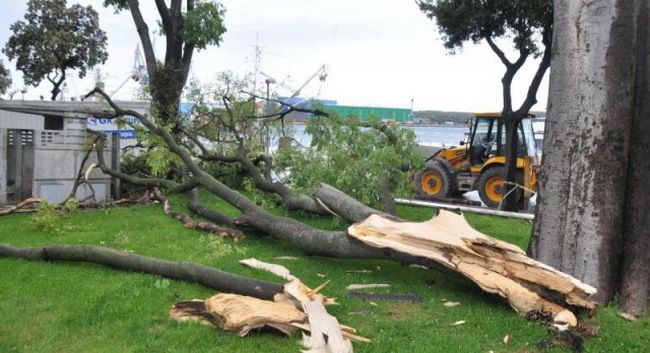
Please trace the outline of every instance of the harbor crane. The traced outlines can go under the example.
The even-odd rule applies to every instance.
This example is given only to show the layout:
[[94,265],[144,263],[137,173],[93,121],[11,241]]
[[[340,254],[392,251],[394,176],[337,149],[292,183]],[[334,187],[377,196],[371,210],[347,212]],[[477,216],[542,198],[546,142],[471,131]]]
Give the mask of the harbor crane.
[[312,81],[317,77],[322,84],[328,77],[328,64],[323,64],[296,90],[292,87],[286,84],[284,80],[283,81],[279,81],[273,77],[261,71],[259,73],[265,77],[266,77],[268,82],[274,83],[281,87],[282,87],[293,93],[290,96],[290,98],[294,98],[299,96],[302,90]]

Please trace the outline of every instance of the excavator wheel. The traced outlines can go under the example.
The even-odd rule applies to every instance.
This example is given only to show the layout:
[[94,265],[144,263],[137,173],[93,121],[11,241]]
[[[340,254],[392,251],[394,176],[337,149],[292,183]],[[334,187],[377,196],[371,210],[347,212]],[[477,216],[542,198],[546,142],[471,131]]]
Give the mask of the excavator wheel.
[[[505,166],[495,166],[483,172],[478,179],[478,191],[481,201],[489,207],[494,208],[498,208],[505,195],[506,183],[505,185],[506,177]],[[522,189],[518,188],[513,191],[515,199],[519,202],[522,199],[523,193]],[[518,174],[517,179],[518,179],[517,183],[522,185],[521,179]]]
[[429,164],[421,171],[415,175],[415,188],[418,195],[427,198],[446,198],[454,195],[457,191],[456,181],[450,170],[444,165],[438,162],[434,162]]

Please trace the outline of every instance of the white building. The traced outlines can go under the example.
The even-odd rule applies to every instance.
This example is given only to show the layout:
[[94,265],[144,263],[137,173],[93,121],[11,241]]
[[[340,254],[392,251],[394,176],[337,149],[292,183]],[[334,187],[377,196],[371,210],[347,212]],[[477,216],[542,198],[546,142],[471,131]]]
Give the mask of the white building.
[[[86,139],[89,133],[88,129],[101,130],[114,136],[106,140],[105,162],[115,168],[119,168],[120,148],[111,141],[119,141],[120,134],[133,137],[129,134],[118,129],[97,124],[97,120],[111,115],[112,111],[107,104],[98,102],[30,101],[0,101],[0,203],[15,202],[30,197],[37,197],[53,202],[62,202],[71,192],[86,150]],[[98,202],[110,199],[118,187],[118,182],[112,181],[110,177],[96,168],[91,174],[89,179]],[[149,102],[117,102],[121,107],[147,113],[149,108]],[[83,184],[78,190],[76,197],[82,199],[90,195],[90,189]],[[96,162],[96,154],[92,152],[86,165]]]

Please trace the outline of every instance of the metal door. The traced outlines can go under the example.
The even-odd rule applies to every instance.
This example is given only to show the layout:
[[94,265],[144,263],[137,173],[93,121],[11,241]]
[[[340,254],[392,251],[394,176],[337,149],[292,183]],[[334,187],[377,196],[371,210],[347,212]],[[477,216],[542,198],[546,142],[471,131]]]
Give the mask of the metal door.
[[32,191],[34,168],[34,130],[26,130],[10,129],[7,133],[7,201],[12,202],[20,201],[32,196]]

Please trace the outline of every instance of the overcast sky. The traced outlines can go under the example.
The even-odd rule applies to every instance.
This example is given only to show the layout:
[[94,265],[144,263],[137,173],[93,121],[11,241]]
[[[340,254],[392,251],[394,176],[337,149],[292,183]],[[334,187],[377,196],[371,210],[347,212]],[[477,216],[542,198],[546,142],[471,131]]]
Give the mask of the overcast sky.
[[[226,32],[221,45],[196,53],[191,74],[203,82],[211,82],[219,71],[232,71],[242,75],[254,71],[256,43],[261,49],[260,69],[290,87],[298,88],[323,64],[328,64],[328,77],[321,87],[317,78],[302,91],[302,96],[315,97],[320,92],[319,98],[337,100],[339,104],[409,108],[413,98],[415,110],[499,111],[502,103],[500,80],[504,67],[484,42],[478,45],[469,44],[454,55],[448,54],[444,48],[435,24],[421,13],[413,0],[286,0],[278,1],[256,0],[224,0]],[[100,15],[100,25],[108,34],[109,60],[100,68],[108,91],[114,90],[131,74],[135,49],[139,42],[134,25],[128,13],[114,14],[112,9],[102,8],[102,0],[68,0],[68,3],[92,4]],[[23,18],[27,0],[5,0],[0,2],[0,44],[4,45],[10,35],[9,25]],[[513,92],[516,104],[521,102],[539,61],[530,59],[514,83]],[[82,95],[94,86],[94,74],[84,79],[72,78],[68,84],[68,95]],[[152,0],[141,0],[145,17],[151,29],[156,28],[158,19]],[[50,84],[44,83],[36,88],[30,87],[24,98],[49,97]],[[545,110],[548,90],[548,72],[539,92],[535,110]],[[136,86],[129,81],[115,96],[125,99],[132,97]],[[160,58],[164,52],[164,41],[159,36],[154,44]],[[20,88],[23,84],[19,73],[14,73],[14,83]],[[291,93],[285,88],[277,87],[277,94],[284,95]],[[504,48],[513,57],[513,52],[503,41]],[[7,65],[7,58],[0,53],[0,57]],[[11,62],[9,68],[16,69]]]

